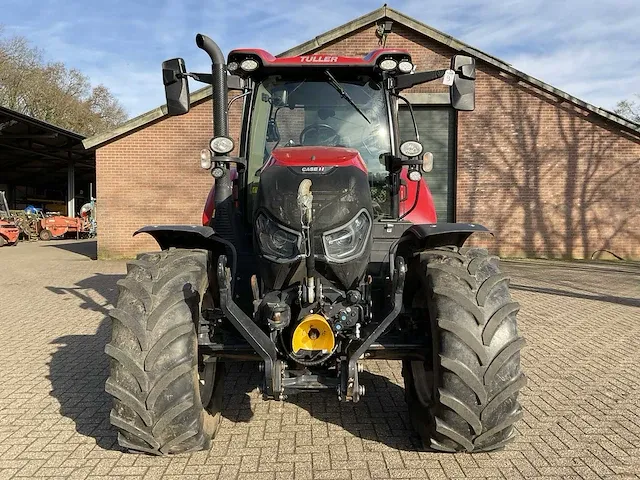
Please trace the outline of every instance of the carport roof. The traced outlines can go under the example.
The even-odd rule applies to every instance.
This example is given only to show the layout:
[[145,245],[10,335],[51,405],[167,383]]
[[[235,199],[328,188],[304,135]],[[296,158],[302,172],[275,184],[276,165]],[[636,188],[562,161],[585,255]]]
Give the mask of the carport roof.
[[[278,56],[292,56],[303,55],[318,49],[374,22],[384,19],[388,19],[401,24],[429,38],[447,46],[457,51],[474,57],[497,68],[501,71],[513,75],[520,81],[530,85],[586,110],[590,113],[609,121],[636,132],[640,132],[640,124],[631,121],[615,113],[588,103],[527,74],[512,67],[509,63],[473,47],[453,37],[433,28],[385,5],[380,8],[324,33],[310,40],[280,54]],[[111,131],[96,135],[83,141],[84,145],[87,149],[95,149],[128,133],[141,128],[167,115],[166,104],[132,119]],[[211,96],[211,87],[207,87],[191,94],[191,104],[196,103]]]
[[4,107],[0,107],[0,178],[5,183],[21,184],[26,178],[31,183],[38,172],[45,170],[48,174],[41,179],[45,182],[58,175],[66,180],[68,163],[72,160],[76,168],[95,169],[95,152],[85,150],[82,141],[85,137],[76,133],[28,116]]

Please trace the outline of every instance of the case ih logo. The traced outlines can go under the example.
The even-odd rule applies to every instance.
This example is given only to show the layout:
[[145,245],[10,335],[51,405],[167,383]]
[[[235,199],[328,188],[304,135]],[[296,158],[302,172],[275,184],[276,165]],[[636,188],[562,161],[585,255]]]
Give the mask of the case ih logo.
[[325,171],[326,167],[322,166],[309,166],[305,167],[301,167],[301,172],[308,173],[322,173]]
[[338,63],[338,56],[321,56],[313,55],[311,56],[300,56],[301,63]]

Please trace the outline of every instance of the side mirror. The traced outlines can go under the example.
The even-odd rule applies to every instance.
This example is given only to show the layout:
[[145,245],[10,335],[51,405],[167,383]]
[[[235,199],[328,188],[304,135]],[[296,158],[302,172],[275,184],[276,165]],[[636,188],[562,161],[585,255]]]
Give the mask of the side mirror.
[[456,73],[453,84],[450,88],[450,93],[452,106],[455,110],[466,111],[473,111],[475,107],[475,80],[476,76],[475,59],[469,56],[457,55],[452,58],[451,68]]
[[190,108],[190,100],[188,80],[186,73],[186,69],[184,61],[181,57],[163,61],[162,66],[163,81],[165,88],[165,92],[168,115],[172,116],[186,114]]

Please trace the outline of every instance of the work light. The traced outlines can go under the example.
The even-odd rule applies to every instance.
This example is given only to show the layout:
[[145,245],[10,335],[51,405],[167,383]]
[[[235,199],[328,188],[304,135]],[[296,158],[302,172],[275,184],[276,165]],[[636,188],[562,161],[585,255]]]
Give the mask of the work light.
[[400,146],[400,152],[407,157],[411,158],[418,156],[422,153],[423,149],[422,144],[416,141],[411,140],[403,142]]
[[392,59],[385,59],[380,62],[379,66],[382,70],[386,71],[390,71],[395,69],[398,65],[396,60]]
[[227,137],[221,136],[219,137],[214,137],[210,142],[210,148],[213,152],[224,155],[232,151],[234,147],[234,143],[232,139]]
[[247,72],[256,70],[259,66],[259,62],[252,58],[250,58],[243,60],[240,64],[240,68],[245,71],[247,71]]
[[410,73],[413,69],[413,65],[410,61],[406,60],[403,60],[399,62],[398,66],[398,70],[402,73]]

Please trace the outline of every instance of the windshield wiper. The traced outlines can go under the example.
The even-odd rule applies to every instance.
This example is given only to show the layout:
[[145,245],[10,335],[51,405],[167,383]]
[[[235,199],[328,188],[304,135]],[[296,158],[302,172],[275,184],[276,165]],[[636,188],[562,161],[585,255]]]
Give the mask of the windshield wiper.
[[325,74],[329,79],[329,83],[340,95],[343,98],[351,105],[355,108],[358,113],[371,125],[371,122],[366,115],[357,105],[351,98],[342,86],[330,72],[329,70],[325,70]]

